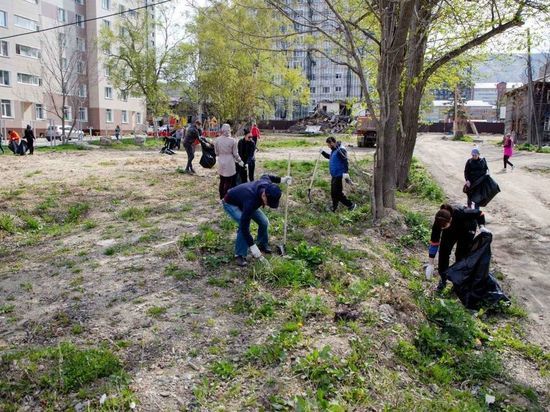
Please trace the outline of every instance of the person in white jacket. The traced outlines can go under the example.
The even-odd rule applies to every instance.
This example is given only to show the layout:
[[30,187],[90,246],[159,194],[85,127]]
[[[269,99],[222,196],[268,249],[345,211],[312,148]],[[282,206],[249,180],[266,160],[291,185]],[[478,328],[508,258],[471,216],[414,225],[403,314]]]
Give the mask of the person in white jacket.
[[243,167],[244,167],[244,163],[241,159],[238,153],[237,140],[231,136],[231,128],[229,124],[224,123],[221,128],[221,135],[217,137],[214,143],[215,152],[218,159],[218,171],[220,176],[219,193],[220,199],[223,199],[229,189],[235,186],[236,174],[236,163]]

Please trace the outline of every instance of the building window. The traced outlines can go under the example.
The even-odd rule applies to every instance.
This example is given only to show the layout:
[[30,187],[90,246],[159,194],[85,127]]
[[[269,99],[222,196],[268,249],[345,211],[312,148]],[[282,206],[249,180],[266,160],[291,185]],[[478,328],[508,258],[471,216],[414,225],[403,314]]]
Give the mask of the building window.
[[335,92],[340,92],[342,91],[342,87],[338,86],[335,87]]
[[127,91],[121,91],[119,96],[120,100],[126,102],[128,99],[128,95]]
[[36,48],[19,44],[16,44],[16,54],[26,57],[38,59],[41,57],[40,50]]
[[108,10],[110,9],[110,0],[103,0],[101,1],[102,7],[103,9]]
[[83,52],[86,51],[86,47],[85,40],[80,38],[77,38],[76,41],[77,48],[78,50]]
[[342,78],[342,74],[340,73],[336,73],[335,76],[336,79],[338,79]]
[[136,124],[140,124],[142,123],[141,118],[141,114],[142,113],[138,112],[136,114]]
[[38,120],[45,119],[44,114],[44,109],[42,104],[35,104],[35,112],[36,120]]
[[108,20],[102,20],[103,27],[109,29],[111,28],[111,22]]
[[11,105],[11,101],[9,100],[1,100],[1,113],[2,117],[6,117],[10,118],[13,117],[12,112]]
[[9,53],[8,52],[8,45],[7,41],[0,41],[0,56],[7,57],[8,57]]
[[109,76],[110,78],[111,71],[109,67],[107,66],[105,66],[104,69],[104,76],[108,78]]
[[126,10],[125,6],[121,4],[119,6],[119,13],[121,13],[121,14],[125,12]]
[[10,71],[0,70],[0,85],[5,86],[9,86],[10,84]]
[[78,75],[79,74],[85,74],[85,65],[83,61],[78,61],[76,67]]
[[80,107],[79,110],[79,121],[83,122],[87,122],[88,120],[88,109],[85,107]]
[[128,112],[125,110],[124,109],[121,113],[121,122],[124,123],[128,123]]
[[59,22],[66,22],[67,18],[67,15],[66,10],[62,9],[63,8],[58,8],[57,11],[57,18]]
[[84,0],[75,0],[75,3],[82,5],[84,5]]
[[7,27],[7,13],[4,11],[0,10],[0,27]]
[[310,93],[315,93],[316,91],[316,87],[310,87]]
[[84,18],[82,15],[76,14],[75,17],[76,24],[79,28],[83,28],[85,27]]
[[59,33],[58,36],[59,47],[63,49],[64,48],[66,47],[66,37],[64,33]]
[[112,87],[105,87],[105,99],[111,99],[113,98],[113,94]]
[[40,77],[34,75],[22,73],[17,73],[17,82],[22,84],[26,84],[30,85],[37,86],[41,85],[41,81]]
[[28,19],[21,16],[15,15],[14,16],[14,25],[18,27],[26,29],[35,31],[39,30],[38,22],[34,20]]
[[68,106],[65,106],[63,109],[63,111],[64,119],[68,121],[72,121],[72,108]]
[[87,86],[85,85],[80,85],[79,88],[78,92],[78,96],[83,98],[87,97]]
[[330,87],[323,87],[322,90],[323,93],[330,93]]
[[106,109],[106,122],[108,123],[112,123],[113,121],[113,114],[112,109]]

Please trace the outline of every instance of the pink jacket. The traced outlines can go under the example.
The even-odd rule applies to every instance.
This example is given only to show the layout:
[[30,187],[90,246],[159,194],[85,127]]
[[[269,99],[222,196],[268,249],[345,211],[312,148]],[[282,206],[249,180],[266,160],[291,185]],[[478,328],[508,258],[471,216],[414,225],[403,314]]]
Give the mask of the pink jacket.
[[513,142],[511,138],[510,137],[506,137],[504,141],[503,148],[503,152],[504,156],[508,156],[511,157],[513,154]]

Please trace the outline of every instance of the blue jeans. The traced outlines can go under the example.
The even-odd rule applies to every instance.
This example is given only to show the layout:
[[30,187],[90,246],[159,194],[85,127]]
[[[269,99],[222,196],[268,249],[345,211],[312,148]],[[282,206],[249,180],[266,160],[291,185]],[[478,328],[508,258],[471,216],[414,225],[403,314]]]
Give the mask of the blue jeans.
[[[268,245],[268,230],[269,220],[261,210],[257,209],[252,215],[252,220],[258,224],[258,233],[256,242],[259,247],[264,247]],[[245,257],[247,256],[249,247],[241,230],[238,228],[235,246],[235,255]],[[239,225],[242,215],[242,211],[236,206],[223,202],[224,211]]]

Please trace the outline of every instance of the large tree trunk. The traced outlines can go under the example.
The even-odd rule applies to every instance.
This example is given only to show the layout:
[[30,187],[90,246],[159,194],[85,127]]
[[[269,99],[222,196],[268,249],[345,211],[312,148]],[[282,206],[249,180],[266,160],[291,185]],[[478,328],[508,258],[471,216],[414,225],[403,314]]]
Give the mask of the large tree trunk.
[[[406,48],[406,43],[409,30],[409,24],[414,8],[415,0],[407,0],[397,2],[390,0],[382,0],[379,2],[381,21],[382,41],[380,47],[380,59],[378,69],[377,87],[380,98],[380,119],[378,127],[378,138],[377,161],[375,169],[374,182],[377,211],[375,218],[383,217],[385,208],[395,209],[396,172],[397,150],[397,134],[400,115],[400,88]],[[382,203],[382,209],[378,206]]]

